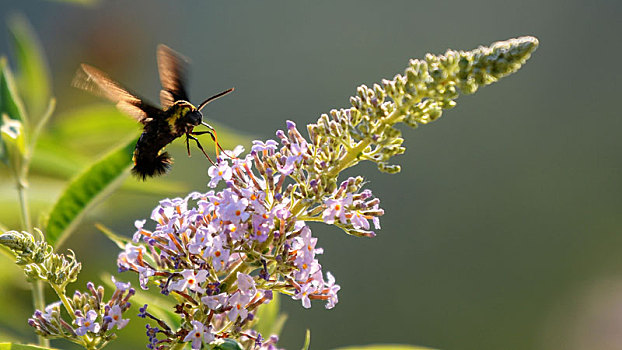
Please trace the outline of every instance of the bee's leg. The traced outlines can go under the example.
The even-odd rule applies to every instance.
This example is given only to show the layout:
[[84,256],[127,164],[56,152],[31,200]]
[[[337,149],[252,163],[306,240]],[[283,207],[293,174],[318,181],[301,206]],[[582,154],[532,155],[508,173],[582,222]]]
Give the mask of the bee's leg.
[[197,146],[203,153],[210,162],[212,165],[216,165],[211,159],[205,151],[200,143],[198,139],[190,134],[186,134],[187,136],[187,141],[190,139],[195,141],[197,145]]
[[189,138],[187,133],[186,135],[186,143],[188,156],[191,157],[191,155],[189,143]]
[[212,132],[210,131],[193,131],[189,133],[192,135],[198,135],[209,134],[214,142],[215,141],[216,141],[214,136]]
[[225,151],[221,146],[217,140],[217,135],[215,129],[208,124],[204,122],[202,122],[202,126],[203,125],[210,129],[209,131],[202,131],[194,132],[196,131],[191,132],[192,135],[196,135],[209,134],[216,146],[216,153],[218,157],[218,148],[221,151],[231,159],[237,159],[237,157],[233,156],[232,156]]

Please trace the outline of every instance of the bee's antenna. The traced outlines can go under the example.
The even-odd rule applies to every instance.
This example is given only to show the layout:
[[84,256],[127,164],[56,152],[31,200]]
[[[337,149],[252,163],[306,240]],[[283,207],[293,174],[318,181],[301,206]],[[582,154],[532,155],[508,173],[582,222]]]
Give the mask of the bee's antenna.
[[210,97],[204,101],[199,105],[197,109],[200,111],[210,102],[223,96],[229,93],[234,91],[234,88],[229,88],[231,89],[226,90],[211,97]]

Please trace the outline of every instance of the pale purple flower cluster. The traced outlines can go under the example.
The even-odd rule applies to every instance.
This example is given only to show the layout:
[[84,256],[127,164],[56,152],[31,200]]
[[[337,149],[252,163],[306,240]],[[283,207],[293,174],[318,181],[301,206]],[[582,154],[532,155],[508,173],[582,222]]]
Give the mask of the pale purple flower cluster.
[[124,328],[128,323],[130,319],[124,319],[123,315],[131,306],[129,299],[136,293],[129,283],[118,282],[112,277],[113,282],[116,288],[109,301],[104,302],[104,288],[100,286],[96,288],[93,283],[87,282],[88,293],[75,292],[72,298],[66,299],[65,309],[73,311],[73,324],[78,327],[72,327],[70,323],[63,320],[61,310],[63,304],[59,301],[48,305],[43,312],[37,309],[28,324],[37,329],[37,333],[56,338],[64,338],[80,344],[86,339],[94,345],[108,341],[115,337],[114,330]]
[[[378,218],[383,212],[369,190],[360,191],[362,178],[349,178],[337,187],[311,169],[318,166],[313,157],[314,145],[308,143],[298,132],[292,122],[288,122],[288,133],[277,132],[283,146],[279,151],[275,141],[254,141],[250,154],[240,158],[241,148],[224,153],[232,158],[218,157],[218,163],[209,169],[210,180],[208,185],[213,188],[224,182],[225,187],[222,191],[194,192],[183,198],[165,199],[152,211],[151,220],[155,222],[155,229],[145,228],[146,220],[136,221],[133,239],[118,256],[119,269],[138,272],[141,287],[145,289],[153,281],[165,295],[175,292],[183,301],[180,306],[186,322],[177,333],[163,328],[149,328],[151,347],[156,349],[162,342],[178,341],[191,342],[195,350],[214,340],[237,336],[255,340],[262,347],[262,335],[253,336],[250,332],[254,315],[258,306],[271,300],[273,291],[289,295],[309,308],[313,299],[325,300],[327,308],[335,307],[339,287],[330,273],[324,274],[317,258],[322,252],[305,221],[323,221],[329,224],[336,224],[348,232],[363,236],[372,236],[369,219],[379,228]],[[166,339],[157,340],[157,333],[165,334]]]

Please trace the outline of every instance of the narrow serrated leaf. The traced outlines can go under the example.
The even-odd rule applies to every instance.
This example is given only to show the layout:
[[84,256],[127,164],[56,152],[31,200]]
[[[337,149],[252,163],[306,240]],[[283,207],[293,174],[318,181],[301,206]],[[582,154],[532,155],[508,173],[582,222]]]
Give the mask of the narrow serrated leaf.
[[51,96],[51,90],[50,75],[41,44],[35,32],[26,18],[20,15],[14,15],[9,20],[9,29],[11,42],[18,68],[16,72],[17,84],[31,117],[41,118]]
[[105,156],[71,181],[69,185],[61,195],[49,214],[47,222],[44,226],[46,237],[49,243],[57,248],[69,235],[87,209],[107,194],[120,185],[122,180],[127,176],[127,170],[132,163],[132,151],[137,140],[135,139]]

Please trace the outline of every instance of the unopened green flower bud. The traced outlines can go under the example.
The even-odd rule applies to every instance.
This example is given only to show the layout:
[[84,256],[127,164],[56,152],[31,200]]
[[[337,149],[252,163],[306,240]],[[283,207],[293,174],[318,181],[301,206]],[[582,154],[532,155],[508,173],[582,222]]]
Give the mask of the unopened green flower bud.
[[21,173],[24,163],[26,150],[24,133],[22,124],[20,121],[12,119],[7,115],[3,113],[2,118],[2,123],[0,129],[0,139],[4,146],[4,151],[1,156],[2,156],[1,160],[17,175]]
[[383,172],[391,174],[399,173],[401,171],[401,167],[402,166],[398,165],[389,164],[381,162],[379,163],[378,164],[378,169],[382,172]]

